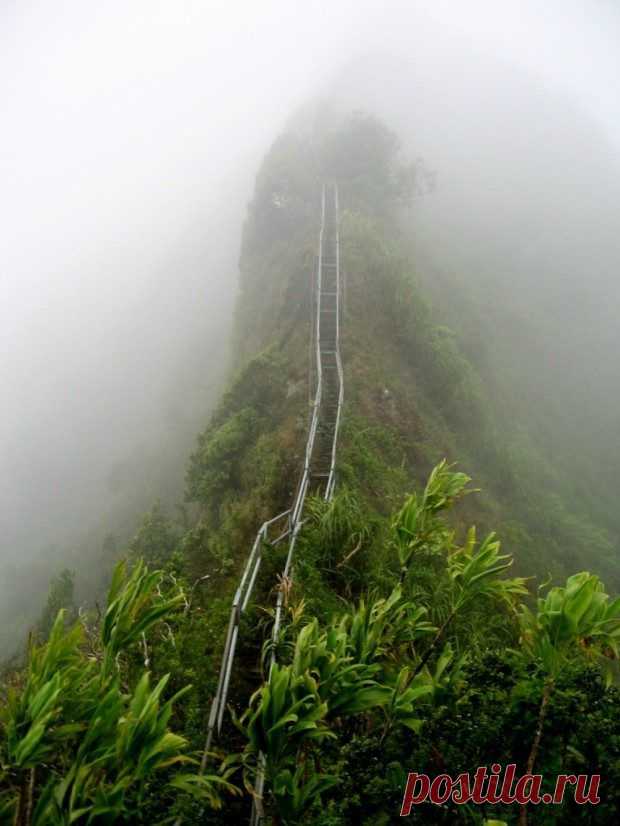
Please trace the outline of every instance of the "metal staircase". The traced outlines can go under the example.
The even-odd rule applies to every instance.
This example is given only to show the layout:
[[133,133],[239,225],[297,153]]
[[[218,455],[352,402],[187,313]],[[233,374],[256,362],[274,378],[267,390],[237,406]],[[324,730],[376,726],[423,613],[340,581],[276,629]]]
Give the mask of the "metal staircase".
[[324,205],[324,229],[321,246],[317,295],[317,333],[318,339],[317,356],[322,379],[322,388],[317,435],[313,451],[311,470],[313,481],[326,500],[331,497],[335,481],[335,466],[337,439],[343,398],[343,380],[339,346],[340,330],[340,281],[338,215],[338,194],[335,185]]
[[[217,688],[213,699],[208,722],[206,744],[200,769],[204,771],[214,736],[221,733],[238,636],[241,616],[247,609],[260,568],[263,551],[266,541],[272,546],[288,539],[288,552],[282,575],[283,581],[292,579],[294,554],[298,536],[302,526],[304,506],[308,492],[329,500],[334,492],[337,443],[343,403],[343,374],[340,350],[341,294],[338,217],[339,210],[337,184],[323,184],[321,201],[321,223],[316,271],[314,275],[312,328],[314,393],[303,468],[292,507],[263,524],[257,534],[232,602],[230,617]],[[281,627],[284,595],[279,589],[271,640],[277,642]],[[257,826],[263,821],[260,803],[254,804],[250,823]],[[259,770],[255,787],[260,799],[264,784],[264,774]],[[276,661],[274,644],[271,662]]]

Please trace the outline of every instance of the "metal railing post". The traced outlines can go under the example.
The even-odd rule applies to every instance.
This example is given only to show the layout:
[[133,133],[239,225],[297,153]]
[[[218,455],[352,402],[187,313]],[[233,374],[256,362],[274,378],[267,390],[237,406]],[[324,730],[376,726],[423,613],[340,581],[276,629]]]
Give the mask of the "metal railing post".
[[[318,253],[313,281],[310,352],[314,351],[314,367],[316,378],[301,478],[291,508],[263,524],[257,534],[234,597],[217,687],[212,703],[208,722],[206,742],[200,769],[201,773],[205,770],[215,731],[219,734],[222,727],[242,614],[246,611],[255,586],[262,560],[263,543],[268,541],[270,527],[286,516],[286,527],[273,544],[289,537],[288,550],[276,603],[272,635],[271,665],[276,662],[276,650],[281,627],[286,580],[292,578],[294,552],[302,525],[305,500],[311,484],[313,455],[320,425],[333,428],[329,470],[324,492],[324,499],[331,499],[335,485],[336,452],[343,401],[343,373],[340,355],[341,289],[340,272],[338,188],[336,184],[330,184],[331,200],[328,218],[333,224],[328,231],[330,257],[335,244],[335,311],[326,310],[330,315],[335,312],[335,333],[328,330],[327,339],[334,335],[334,349],[322,352],[321,314],[324,284],[323,265],[327,207],[327,185],[323,184],[321,195],[321,222]],[[323,408],[324,376],[323,358],[329,354],[335,355],[338,397],[334,419],[324,423],[325,412]],[[261,753],[259,757],[250,826],[260,826],[264,817],[262,801],[265,783],[265,756]],[[326,379],[328,388],[333,386],[333,365],[329,365],[332,378]],[[327,287],[326,300],[334,297],[333,288]],[[308,386],[312,389],[312,358]]]

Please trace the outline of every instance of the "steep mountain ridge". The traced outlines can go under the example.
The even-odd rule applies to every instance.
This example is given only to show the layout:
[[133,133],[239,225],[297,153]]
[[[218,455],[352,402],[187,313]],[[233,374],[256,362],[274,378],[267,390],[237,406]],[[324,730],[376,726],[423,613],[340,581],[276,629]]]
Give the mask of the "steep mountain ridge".
[[[420,279],[414,245],[400,220],[404,206],[415,212],[417,168],[400,155],[396,136],[372,115],[356,114],[278,137],[262,165],[243,232],[234,337],[236,371],[189,459],[185,505],[174,520],[156,505],[127,550],[131,566],[116,568],[106,611],[83,614],[63,636],[64,622],[75,617],[70,576],[56,581],[37,632],[51,642],[31,650],[27,674],[9,675],[17,687],[3,712],[10,737],[0,747],[12,767],[0,788],[0,805],[23,820],[28,795],[39,794],[44,816],[78,776],[71,761],[82,755],[82,731],[91,725],[69,678],[82,668],[94,704],[104,689],[120,711],[108,718],[106,769],[85,765],[84,815],[106,794],[123,822],[171,820],[222,825],[245,822],[264,766],[266,823],[321,826],[396,822],[408,769],[454,773],[492,761],[542,764],[551,776],[559,764],[573,772],[585,761],[611,778],[617,770],[617,744],[600,736],[617,723],[617,691],[605,684],[598,666],[616,657],[620,604],[609,599],[597,577],[584,571],[534,604],[533,591],[549,571],[556,583],[583,566],[614,574],[611,540],[589,515],[574,511],[554,484],[558,472],[538,452],[524,422],[512,422],[511,399],[476,333],[476,315],[465,290],[451,302],[463,312],[456,333],[427,301],[429,274]],[[316,278],[321,182],[337,181],[340,206],[341,346],[346,392],[337,456],[337,489],[331,502],[309,494],[292,577],[285,576],[286,545],[265,542],[252,596],[238,620],[239,638],[215,753],[204,752],[208,715],[216,692],[234,594],[260,524],[290,507],[298,487],[312,409],[313,286]],[[117,743],[144,700],[172,756],[156,767],[163,782],[130,771]],[[63,688],[52,684],[68,727],[38,723],[27,698],[56,651]],[[18,733],[39,724],[46,761],[21,765]],[[429,824],[461,823],[465,809],[427,805],[420,813]],[[176,762],[195,756],[197,774],[176,775]],[[606,818],[618,802],[612,790],[599,810]],[[546,630],[566,615],[567,621],[550,642]],[[283,624],[273,632],[275,602],[282,604]],[[547,716],[543,750],[533,733]],[[166,688],[173,698],[159,713],[158,696]],[[469,478],[470,473],[483,491],[467,497]],[[517,571],[539,581],[509,576],[512,553]],[[149,696],[150,673],[162,680]],[[59,819],[71,808],[66,801],[56,807]],[[250,793],[235,796],[230,780]],[[563,643],[551,658],[546,655],[559,638]],[[184,736],[170,738],[168,721]],[[70,617],[52,618],[64,606]]]
[[[521,568],[560,575],[595,558],[605,573],[616,577],[612,541],[585,511],[571,515],[573,501],[567,506],[554,480],[558,475],[527,433],[527,421],[512,422],[511,395],[484,355],[491,342],[479,341],[475,350],[476,311],[465,293],[461,301],[461,328],[465,323],[468,335],[451,331],[439,321],[450,316],[430,309],[415,253],[397,218],[405,166],[398,155],[396,138],[374,119],[359,115],[313,138],[294,133],[281,136],[271,149],[258,176],[255,195],[244,231],[241,259],[241,290],[237,307],[236,339],[242,359],[257,346],[270,346],[293,371],[288,392],[292,394],[308,378],[304,343],[309,340],[310,276],[317,225],[319,178],[321,170],[333,172],[339,159],[348,157],[348,172],[339,178],[342,204],[341,241],[343,277],[345,281],[343,339],[347,377],[347,397],[343,436],[343,478],[354,485],[359,461],[346,464],[351,446],[360,452],[360,433],[371,430],[400,455],[372,446],[387,478],[394,472],[394,460],[401,471],[400,485],[421,481],[435,461],[446,455],[474,474],[484,490],[475,514],[480,524],[498,523]],[[392,494],[377,477],[372,484],[376,507],[386,509]]]

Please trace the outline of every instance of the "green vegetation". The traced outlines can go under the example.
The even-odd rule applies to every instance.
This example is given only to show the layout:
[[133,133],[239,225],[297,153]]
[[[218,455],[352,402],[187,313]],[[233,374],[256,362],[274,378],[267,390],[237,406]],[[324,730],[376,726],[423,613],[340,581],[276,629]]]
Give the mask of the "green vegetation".
[[[111,592],[79,611],[72,572],[64,571],[52,582],[49,598],[28,648],[27,661],[7,668],[0,700],[0,798],[5,820],[14,824],[175,823],[237,824],[247,819],[261,759],[264,755],[266,824],[334,826],[396,823],[408,770],[457,775],[497,761],[543,772],[546,785],[558,771],[602,774],[602,804],[586,810],[571,803],[536,810],[536,823],[611,823],[620,804],[620,712],[616,665],[620,635],[620,602],[609,597],[593,568],[615,589],[618,582],[611,536],[542,454],[525,418],[514,422],[509,391],[489,369],[484,340],[472,346],[476,330],[446,324],[431,307],[398,213],[415,192],[416,169],[401,158],[395,136],[374,118],[359,114],[311,133],[287,134],[276,141],[260,170],[243,235],[235,339],[236,371],[188,461],[185,504],[173,512],[156,503],[130,542],[108,532],[101,553]],[[290,506],[301,466],[307,425],[311,283],[316,248],[318,181],[326,174],[340,181],[342,270],[345,275],[343,341],[346,405],[338,452],[338,487],[332,502],[308,498],[292,583],[280,579],[286,547],[265,547],[252,603],[242,622],[223,735],[200,773],[205,731],[238,575],[260,523]],[[423,806],[418,811],[420,822],[434,824],[514,822],[525,814],[503,807]],[[277,589],[284,591],[285,620],[271,665],[271,622]],[[481,487],[475,493],[459,461]]]
[[74,573],[66,569],[52,580],[46,605],[39,620],[37,627],[38,632],[44,637],[48,636],[58,615],[62,609],[67,620],[73,619],[75,614],[74,593]]
[[[83,617],[67,629],[61,609],[46,644],[31,646],[28,667],[10,690],[2,717],[3,812],[17,824],[139,822],[164,822],[169,815],[192,822],[204,803],[215,809],[206,822],[233,823],[243,816],[244,801],[234,797],[244,785],[246,812],[262,753],[267,792],[259,804],[273,824],[339,824],[395,821],[408,769],[454,772],[492,762],[516,762],[549,776],[584,765],[615,778],[620,754],[619,739],[603,740],[596,733],[618,723],[618,691],[602,666],[619,655],[620,600],[611,601],[597,577],[583,571],[529,606],[524,578],[506,576],[512,562],[492,533],[479,542],[472,527],[460,541],[447,516],[471,490],[468,477],[441,463],[432,471],[423,491],[406,496],[401,507],[382,519],[344,488],[330,503],[312,501],[301,547],[297,583],[286,599],[287,620],[278,647],[278,657],[236,721],[239,735],[202,776],[198,771],[200,731],[194,720],[205,699],[183,683],[192,635],[201,624],[214,629],[226,619],[215,612],[202,619],[172,572],[179,560],[169,560],[169,573],[149,572],[139,561],[129,573],[123,563],[116,568],[104,617]],[[425,823],[459,823],[467,812],[451,805],[439,809],[423,806]],[[479,816],[509,820],[516,814],[497,805]],[[607,816],[619,802],[611,786],[599,811]],[[342,566],[358,570],[356,597],[342,601],[353,590]],[[569,719],[581,708],[592,708],[591,718]],[[536,823],[554,823],[553,813],[537,814]],[[169,723],[185,727],[186,737],[169,732]],[[247,690],[238,682],[234,690],[238,702]],[[158,674],[159,661],[170,671]],[[191,663],[201,674],[204,663]]]
[[[437,720],[451,715],[467,720],[460,708],[476,700],[475,709],[468,711],[470,766],[500,759],[482,756],[495,735],[497,751],[513,756],[523,752],[523,725],[511,733],[502,727],[520,711],[537,723],[526,768],[539,756],[539,771],[566,771],[582,758],[576,733],[564,732],[560,746],[556,719],[541,745],[551,699],[551,687],[563,673],[562,698],[555,716],[569,697],[584,702],[583,689],[597,672],[600,654],[616,658],[620,636],[620,600],[611,603],[598,579],[585,572],[569,578],[564,588],[552,588],[533,611],[520,601],[527,595],[524,579],[504,577],[512,562],[492,534],[478,544],[471,528],[460,546],[442,514],[467,492],[467,477],[442,463],[433,470],[422,494],[409,496],[390,522],[383,539],[384,564],[392,569],[391,592],[370,581],[371,592],[324,624],[305,616],[307,581],[302,579],[298,604],[291,606],[290,645],[281,647],[280,663],[271,665],[265,684],[255,693],[238,724],[248,741],[241,758],[247,788],[252,789],[259,753],[264,753],[268,795],[264,803],[274,823],[291,824],[304,823],[339,824],[395,820],[408,766],[429,768],[429,751],[437,758],[451,750],[451,733],[437,731]],[[311,535],[324,534],[323,547],[329,547],[335,528],[342,531],[336,498],[327,511],[314,513]],[[606,714],[617,715],[617,689],[603,690],[599,678],[586,689],[604,705]],[[460,816],[457,806],[440,811],[425,810],[425,822],[450,823]],[[504,689],[500,692],[476,681],[483,671]],[[373,753],[375,775],[368,779],[369,765],[356,750]],[[350,525],[351,537],[371,536],[360,522]],[[607,749],[606,760],[618,758],[617,742]],[[433,578],[419,562],[433,557]],[[483,725],[482,737],[475,737],[476,714]],[[498,807],[484,816],[511,816]],[[552,813],[546,820],[537,813],[537,823],[554,822]],[[350,784],[347,796],[342,794],[342,781]],[[453,751],[451,761],[464,758]],[[615,801],[606,801],[607,813]]]
[[[44,645],[31,644],[27,667],[18,684],[11,687],[2,715],[2,816],[17,826],[37,826],[77,824],[150,823],[148,802],[156,776],[161,774],[159,795],[191,794],[202,798],[210,805],[220,805],[219,789],[235,790],[223,777],[202,776],[178,768],[198,762],[187,754],[187,740],[167,728],[176,703],[189,686],[163,702],[162,698],[171,675],[165,674],[152,686],[148,663],[148,635],[184,603],[183,593],[161,595],[162,573],[148,572],[141,562],[128,574],[123,563],[117,566],[110,591],[107,610],[101,621],[90,625],[85,620],[66,629],[64,611],[60,610]],[[143,650],[144,667],[136,666],[136,649]]]

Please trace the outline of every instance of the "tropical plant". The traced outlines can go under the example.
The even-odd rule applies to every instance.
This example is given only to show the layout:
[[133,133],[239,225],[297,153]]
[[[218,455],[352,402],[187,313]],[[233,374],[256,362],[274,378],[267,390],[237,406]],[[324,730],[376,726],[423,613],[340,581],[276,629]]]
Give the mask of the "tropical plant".
[[444,646],[431,671],[427,664],[418,674],[415,680],[420,684],[427,684],[430,688],[433,702],[438,704],[452,696],[458,695],[459,684],[462,680],[464,668],[469,660],[469,654],[466,652],[456,656],[452,645],[449,641]]
[[[532,774],[539,750],[550,699],[559,676],[569,664],[580,658],[590,659],[596,661],[618,659],[620,636],[620,597],[612,601],[597,576],[585,571],[571,576],[566,580],[565,586],[551,588],[544,598],[539,597],[535,614],[525,605],[521,606],[522,654],[537,665],[544,675],[543,687],[538,711],[536,730],[529,753],[526,768],[528,773]],[[525,806],[521,810],[521,824],[527,823],[527,810]]]
[[418,640],[437,630],[426,618],[428,610],[423,606],[418,606],[403,597],[401,586],[397,586],[387,598],[379,598],[361,599],[357,606],[352,606],[343,616],[339,623],[349,628],[349,643],[354,661],[373,662],[384,658],[396,660],[404,647],[409,649]]
[[168,730],[174,703],[191,688],[187,686],[164,703],[162,700],[170,676],[164,675],[153,688],[149,672],[142,669],[134,680],[133,669],[122,661],[137,644],[146,648],[146,634],[185,602],[180,592],[168,597],[161,595],[162,572],[149,572],[141,562],[129,573],[122,562],[115,570],[107,609],[97,642],[87,636],[81,623],[65,628],[64,612],[60,610],[45,645],[30,644],[28,668],[22,685],[10,691],[0,719],[5,737],[0,754],[4,775],[0,797],[0,811],[17,826],[58,826],[141,822],[142,810],[154,774],[164,774],[166,786],[199,797],[212,805],[219,805],[219,790],[234,790],[226,776],[200,777],[190,772],[178,773],[176,767],[197,762],[187,754],[187,739]]
[[245,713],[237,723],[249,741],[240,760],[245,768],[246,786],[255,794],[252,777],[259,767],[267,781],[278,818],[287,823],[297,823],[302,810],[309,808],[335,781],[331,776],[315,770],[309,747],[336,737],[335,730],[343,719],[364,715],[378,709],[384,709],[386,734],[396,724],[415,729],[414,702],[433,691],[433,686],[421,680],[419,684],[411,684],[407,667],[393,675],[393,659],[397,650],[410,644],[415,637],[436,630],[424,619],[425,609],[418,609],[403,599],[401,588],[397,586],[389,597],[364,599],[335,618],[322,630],[316,617],[297,630],[290,665],[272,663],[267,681],[253,696]]
[[444,618],[433,639],[415,668],[414,677],[421,671],[445,635],[448,628],[455,618],[474,603],[479,604],[485,601],[498,605],[503,605],[515,610],[518,598],[527,594],[526,581],[523,577],[505,578],[501,575],[510,568],[513,562],[511,555],[500,553],[500,543],[492,532],[477,546],[475,527],[470,527],[465,544],[449,550],[446,563],[445,580],[446,609]]
[[471,477],[463,473],[452,471],[446,460],[442,460],[432,471],[421,496],[417,493],[410,494],[392,521],[392,532],[399,560],[401,582],[406,578],[413,556],[422,548],[436,552],[443,550],[450,535],[449,529],[438,517],[439,513],[448,508],[460,498],[473,491],[466,489]]
[[433,692],[433,685],[420,679],[414,680],[410,668],[405,665],[399,672],[391,689],[390,701],[384,706],[386,722],[382,737],[383,740],[396,723],[413,730],[417,735],[421,729],[423,722],[415,712],[416,701],[420,698]]
[[274,662],[270,668],[267,681],[252,697],[245,713],[236,723],[247,739],[247,746],[238,761],[243,765],[245,785],[257,801],[256,805],[262,808],[262,799],[254,784],[254,777],[264,776],[273,794],[278,816],[286,817],[303,805],[307,805],[326,788],[321,782],[304,785],[296,770],[300,750],[311,742],[318,742],[334,736],[330,731],[325,720],[328,708],[318,695],[316,683],[308,674],[296,674],[291,666],[281,666]]
[[305,813],[310,809],[313,804],[321,799],[322,794],[339,782],[336,776],[318,772],[314,763],[310,758],[305,758],[293,769],[282,769],[274,780],[273,787],[273,792],[276,803],[277,816],[285,824],[298,824]]

